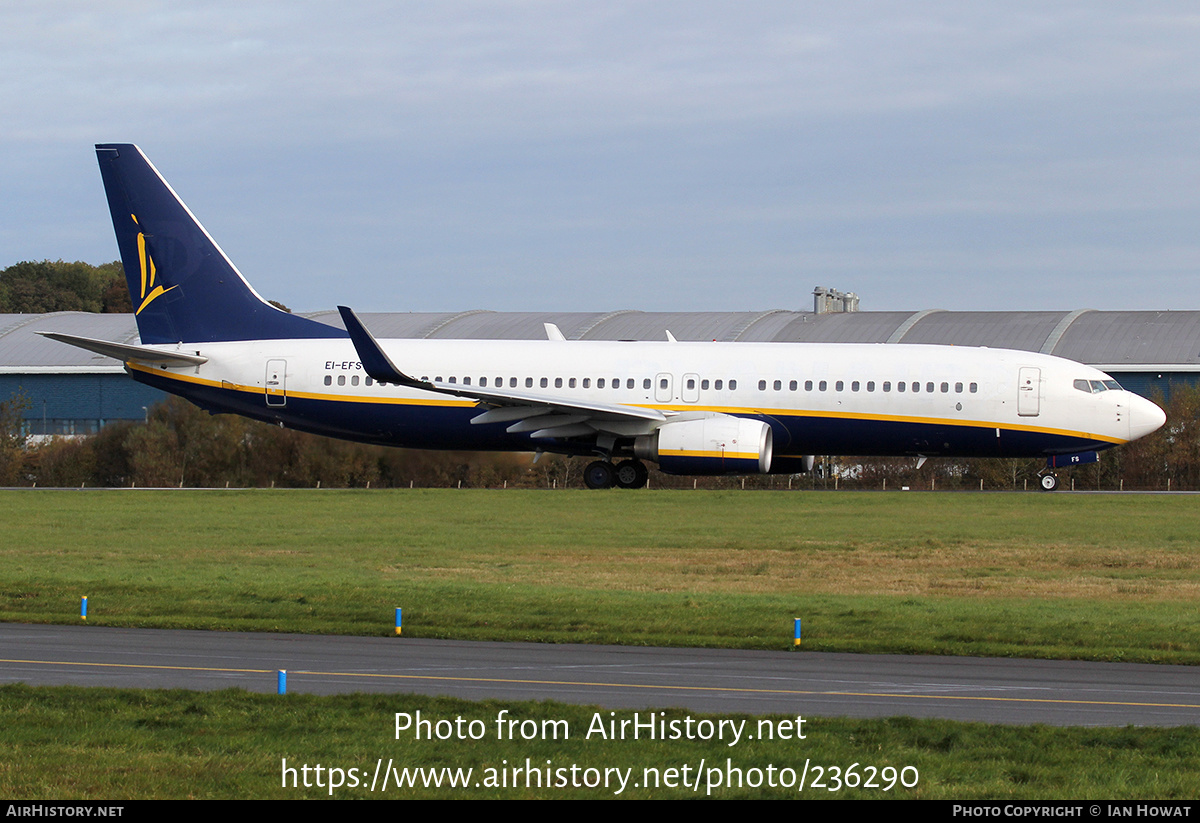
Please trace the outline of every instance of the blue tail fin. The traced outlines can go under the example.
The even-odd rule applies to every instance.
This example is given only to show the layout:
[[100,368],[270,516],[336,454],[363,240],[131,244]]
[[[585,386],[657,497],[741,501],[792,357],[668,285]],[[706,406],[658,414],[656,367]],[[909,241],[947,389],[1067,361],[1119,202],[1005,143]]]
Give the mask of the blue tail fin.
[[260,339],[345,338],[342,330],[284,312],[267,303],[255,292],[136,145],[129,144],[99,144],[96,150],[142,344]]

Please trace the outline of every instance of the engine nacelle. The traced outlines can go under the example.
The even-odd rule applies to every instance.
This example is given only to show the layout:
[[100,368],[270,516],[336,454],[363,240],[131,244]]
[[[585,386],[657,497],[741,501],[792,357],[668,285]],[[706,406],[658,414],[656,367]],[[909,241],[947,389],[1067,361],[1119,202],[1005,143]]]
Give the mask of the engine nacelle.
[[766,473],[770,472],[772,456],[772,429],[761,421],[725,416],[666,423],[651,435],[637,437],[633,449],[638,457],[657,462],[662,471],[671,474],[709,475]]

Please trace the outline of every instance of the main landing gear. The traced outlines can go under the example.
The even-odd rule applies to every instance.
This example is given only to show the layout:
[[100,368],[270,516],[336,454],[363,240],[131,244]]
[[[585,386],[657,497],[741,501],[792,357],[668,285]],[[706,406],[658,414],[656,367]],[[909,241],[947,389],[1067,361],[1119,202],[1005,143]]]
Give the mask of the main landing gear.
[[1052,491],[1056,490],[1059,484],[1057,476],[1052,473],[1043,474],[1039,479],[1040,487],[1045,491]]
[[632,489],[642,488],[647,484],[648,470],[642,462],[633,459],[623,461],[615,466],[607,460],[599,460],[588,464],[584,471],[584,482],[589,489],[604,489],[611,488],[615,485],[621,488]]

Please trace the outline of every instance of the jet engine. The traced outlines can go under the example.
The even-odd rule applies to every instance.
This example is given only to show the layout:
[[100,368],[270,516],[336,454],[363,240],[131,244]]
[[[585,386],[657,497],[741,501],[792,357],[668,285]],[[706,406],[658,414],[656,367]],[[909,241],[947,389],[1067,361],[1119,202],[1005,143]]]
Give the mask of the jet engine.
[[765,473],[770,471],[772,456],[772,429],[761,421],[721,415],[707,418],[665,423],[651,435],[637,437],[634,446],[635,454],[640,458],[657,462],[662,471],[671,474],[706,475]]

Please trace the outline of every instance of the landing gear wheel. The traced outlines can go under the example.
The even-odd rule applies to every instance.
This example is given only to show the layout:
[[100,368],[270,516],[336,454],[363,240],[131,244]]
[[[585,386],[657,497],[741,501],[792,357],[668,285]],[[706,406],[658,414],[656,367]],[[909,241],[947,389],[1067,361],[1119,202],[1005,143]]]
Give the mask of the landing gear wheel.
[[616,476],[616,470],[612,463],[605,461],[594,461],[585,468],[583,476],[585,484],[589,489],[607,489],[613,487]]
[[1059,484],[1058,478],[1053,474],[1046,474],[1040,477],[1040,486],[1045,491],[1052,491],[1056,490]]
[[630,459],[617,464],[615,468],[615,481],[618,487],[626,489],[636,489],[645,487],[648,479],[648,470],[642,462]]

